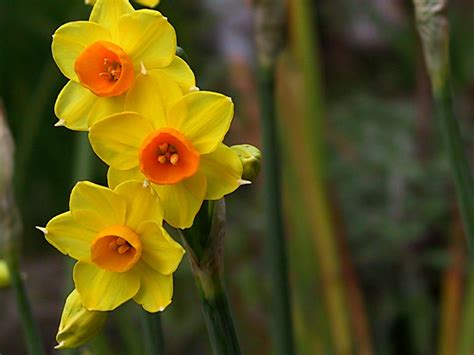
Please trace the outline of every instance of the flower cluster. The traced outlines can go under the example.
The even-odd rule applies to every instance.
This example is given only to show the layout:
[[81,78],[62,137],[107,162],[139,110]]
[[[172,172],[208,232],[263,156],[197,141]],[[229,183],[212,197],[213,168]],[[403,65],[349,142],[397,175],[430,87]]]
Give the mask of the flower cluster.
[[131,298],[150,312],[162,311],[171,301],[173,289],[172,275],[181,261],[185,250],[163,229],[163,221],[176,228],[190,228],[204,200],[218,200],[249,181],[242,180],[243,167],[237,151],[225,145],[223,139],[230,127],[234,108],[230,98],[218,93],[200,91],[196,86],[194,74],[186,62],[176,55],[177,43],[175,30],[163,15],[153,9],[135,10],[127,0],[96,0],[93,6],[89,21],[75,21],[62,26],[53,34],[52,51],[55,62],[69,81],[59,94],[55,105],[56,125],[79,131],[87,131],[93,150],[109,167],[107,188],[88,182],[79,182],[71,192],[70,210],[53,218],[42,230],[50,243],[60,251],[77,260],[73,274],[75,287],[74,304],[78,302],[89,312],[112,310]]

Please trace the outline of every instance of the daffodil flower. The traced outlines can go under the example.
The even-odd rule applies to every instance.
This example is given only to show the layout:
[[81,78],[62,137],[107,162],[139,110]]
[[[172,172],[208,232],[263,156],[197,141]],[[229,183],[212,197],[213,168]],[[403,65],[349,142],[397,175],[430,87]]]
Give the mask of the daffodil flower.
[[[140,4],[151,8],[155,7],[159,4],[160,0],[136,0],[134,1]],[[85,4],[92,5],[96,4],[96,0],[85,0]]]
[[135,182],[129,181],[118,186],[113,190],[88,182],[79,182],[72,191],[70,199],[70,210],[53,218],[45,228],[38,228],[43,231],[48,242],[62,252],[77,260],[73,274],[75,286],[86,309],[97,311],[111,311],[131,298],[149,312],[161,311],[171,302],[173,290],[172,274],[177,269],[185,250],[169,236],[162,226],[163,216],[162,208],[153,190]]
[[193,73],[186,63],[175,55],[177,46],[175,30],[159,12],[152,10],[141,10],[135,11],[127,0],[98,0],[91,13],[89,21],[70,22],[60,27],[53,35],[52,50],[54,60],[64,75],[70,80],[59,94],[54,110],[59,120],[56,126],[63,126],[75,130],[86,130],[96,121],[108,115],[122,111],[126,94],[133,90],[137,76],[146,74],[151,71],[155,71],[157,75],[175,80],[185,93],[195,85]]
[[237,154],[222,142],[230,126],[233,115],[233,104],[230,98],[217,93],[196,91],[183,96],[171,84],[167,85],[167,97],[157,95],[159,85],[166,85],[158,78],[152,76],[146,80],[142,78],[135,83],[146,95],[129,96],[125,106],[129,111],[110,116],[94,124],[90,129],[89,138],[92,146],[97,155],[110,166],[108,174],[109,186],[113,187],[126,180],[138,180],[151,185],[157,193],[163,205],[165,220],[174,227],[187,228],[191,226],[203,200],[217,200],[237,189],[240,185],[248,182],[242,180],[242,164]]

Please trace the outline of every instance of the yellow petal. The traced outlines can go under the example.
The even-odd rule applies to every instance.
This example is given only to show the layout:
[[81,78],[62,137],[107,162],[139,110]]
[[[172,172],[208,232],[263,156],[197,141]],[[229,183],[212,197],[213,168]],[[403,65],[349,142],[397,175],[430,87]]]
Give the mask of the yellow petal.
[[160,0],[136,0],[136,2],[140,4],[151,8],[155,7],[159,4]]
[[97,0],[91,13],[90,17],[90,21],[97,23],[108,29],[112,35],[112,40],[116,41],[118,37],[118,22],[120,17],[124,15],[132,13],[134,10],[128,0]]
[[48,242],[64,254],[69,255],[73,258],[82,261],[90,261],[90,247],[92,242],[95,238],[97,232],[84,227],[78,224],[73,218],[72,214],[68,211],[55,217],[47,223],[45,236]]
[[101,269],[94,265],[82,262],[78,262],[74,268],[73,277],[76,288],[81,297],[83,304],[88,310],[107,311],[111,311],[136,295],[140,287],[140,276],[135,268],[123,273],[113,272]]
[[119,34],[120,32],[119,44],[126,53],[130,56],[136,67],[137,72],[141,69],[141,62],[147,70],[161,68],[167,66],[171,63],[175,55],[176,49],[176,34],[174,29],[168,22],[158,11],[144,9],[146,10],[139,10],[124,16],[119,19]]
[[169,275],[176,271],[177,268],[180,263],[185,252],[181,245],[173,240],[161,225],[151,221],[145,221],[138,227],[137,232],[139,235],[143,246],[141,259],[152,268],[164,275]]
[[206,178],[201,174],[198,173],[190,178],[179,183],[171,185],[152,185],[157,192],[162,204],[164,212],[164,219],[171,225],[176,228],[188,228],[192,226],[195,217],[203,202],[206,190]]
[[52,49],[53,58],[61,71],[66,77],[77,82],[78,78],[74,70],[74,64],[77,58],[88,46],[97,41],[101,40],[110,41],[110,34],[108,30],[101,26],[95,23],[86,21],[78,21],[67,23],[57,29],[53,36]]
[[173,282],[172,275],[163,275],[148,266],[144,263],[138,263],[136,267],[140,275],[140,288],[134,299],[139,304],[141,304],[144,309],[149,312],[156,312],[164,310],[171,302],[173,293]]
[[166,113],[171,106],[183,95],[177,83],[173,79],[166,76],[159,70],[154,70],[145,75],[139,75],[136,79],[134,86],[126,95],[125,108],[128,111],[138,112],[145,117],[152,120],[155,128],[160,128],[166,126]]
[[186,62],[178,56],[175,56],[171,64],[165,68],[157,69],[163,76],[167,76],[179,85],[182,90],[184,94],[190,93],[192,89],[196,87],[195,77],[193,72]]
[[141,183],[146,185],[145,181],[146,179],[144,175],[141,172],[138,166],[132,169],[124,170],[120,170],[110,167],[107,174],[107,178],[109,187],[113,189],[123,182],[130,180],[134,181],[138,181]]
[[[156,7],[159,3],[161,1],[157,0],[136,0],[134,1],[140,4],[151,8]],[[94,5],[96,2],[96,0],[85,0],[85,4],[90,5]]]
[[88,129],[88,118],[91,107],[96,103],[98,97],[78,83],[71,80],[67,83],[58,96],[55,106],[55,113],[58,118],[64,121],[63,125],[70,129],[74,130],[87,131]]
[[78,182],[71,192],[70,205],[71,212],[76,222],[85,227],[98,232],[106,227],[114,225],[122,225],[125,223],[126,205],[125,200],[119,195],[110,189],[88,182]]
[[112,97],[97,97],[97,99],[90,110],[88,117],[88,127],[92,126],[95,123],[102,119],[115,114],[120,113],[124,111],[125,99],[125,94],[120,96]]
[[139,149],[144,140],[154,129],[152,123],[136,113],[128,112],[124,112],[106,118],[96,123],[90,128],[89,137],[92,146],[96,154],[106,163],[114,168],[124,170],[136,167],[139,163]]
[[137,230],[138,226],[144,221],[153,221],[161,225],[163,222],[163,211],[160,200],[153,189],[149,186],[144,186],[143,183],[135,181],[126,181],[115,188],[114,192],[116,192],[125,199],[127,206],[127,212],[125,225],[133,230]]
[[242,174],[242,164],[237,154],[232,149],[221,143],[214,152],[201,156],[200,167],[200,171],[205,174],[207,181],[207,190],[205,198],[207,200],[214,200],[219,199],[228,194],[236,190],[240,185]]
[[225,135],[229,129],[233,115],[233,104],[230,98],[220,94],[200,91],[201,92],[194,92],[184,96],[173,105],[167,114],[167,122],[170,127],[176,129],[184,134],[192,143],[194,147],[202,154],[206,154],[212,152],[222,142]]

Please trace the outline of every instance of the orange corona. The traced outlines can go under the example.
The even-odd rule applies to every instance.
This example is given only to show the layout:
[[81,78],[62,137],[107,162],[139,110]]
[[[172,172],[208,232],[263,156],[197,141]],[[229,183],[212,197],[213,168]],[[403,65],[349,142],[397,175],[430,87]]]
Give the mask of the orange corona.
[[139,236],[132,230],[124,226],[117,225],[106,228],[99,232],[91,247],[91,260],[99,267],[106,270],[116,272],[124,272],[130,270],[140,258],[142,249],[142,245]]
[[80,82],[98,96],[109,97],[121,95],[129,89],[134,84],[134,69],[133,64],[130,58],[120,47],[112,43],[105,41],[97,41],[84,50],[76,60],[74,68],[79,78]]
[[182,133],[170,128],[163,128],[151,134],[146,138],[141,147],[139,155],[140,169],[147,178],[154,183],[163,185],[170,184],[174,184],[192,176],[196,173],[199,167],[200,155]]

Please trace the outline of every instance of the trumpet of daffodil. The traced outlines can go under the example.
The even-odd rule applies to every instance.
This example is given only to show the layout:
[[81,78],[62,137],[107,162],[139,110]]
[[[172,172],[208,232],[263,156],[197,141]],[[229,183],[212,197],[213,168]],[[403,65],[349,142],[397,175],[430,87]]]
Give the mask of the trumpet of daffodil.
[[135,11],[127,0],[97,0],[91,13],[89,21],[70,22],[60,27],[53,35],[52,48],[53,58],[63,74],[70,80],[60,93],[55,105],[55,112],[60,121],[55,125],[77,130],[87,130],[92,123],[108,115],[123,111],[126,94],[134,90],[134,84],[138,76],[144,76],[151,71],[156,71],[155,75],[175,80],[185,93],[195,85],[194,76],[191,70],[183,60],[175,55],[177,46],[175,30],[159,12],[152,10],[141,10]]
[[110,116],[94,124],[90,129],[89,138],[92,146],[97,155],[110,166],[108,174],[109,186],[113,187],[124,181],[137,180],[151,185],[157,193],[162,203],[166,222],[177,228],[187,228],[191,226],[203,200],[217,200],[237,189],[240,185],[247,182],[242,180],[242,164],[237,154],[223,143],[223,139],[230,126],[233,115],[233,104],[230,98],[217,93],[196,91],[182,96],[176,86],[168,84],[167,97],[158,95],[157,85],[162,84],[158,77],[145,79],[139,79],[136,83],[146,95],[130,97],[125,106],[130,111]]
[[153,190],[140,183],[129,181],[118,186],[113,190],[88,182],[80,182],[73,188],[70,199],[70,211],[57,216],[50,221],[45,228],[38,228],[43,231],[48,242],[62,252],[77,260],[73,273],[74,284],[85,308],[91,311],[111,311],[131,298],[149,312],[161,311],[171,302],[173,290],[172,274],[177,269],[185,250],[169,236],[162,226],[163,218],[162,208]]
[[[134,1],[144,6],[150,7],[151,8],[156,7],[159,3],[161,1],[157,0],[136,0]],[[96,4],[96,0],[85,0],[85,4],[92,5]]]

